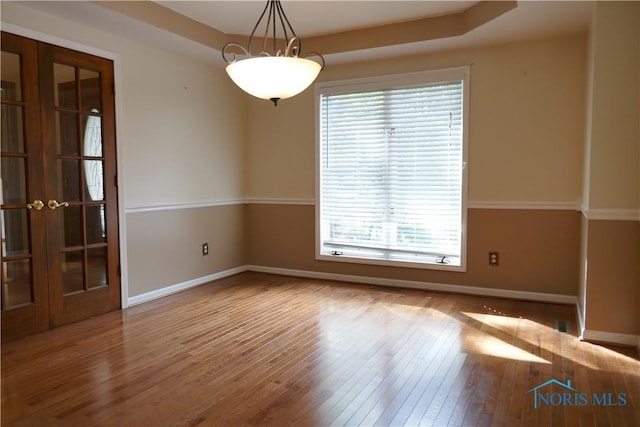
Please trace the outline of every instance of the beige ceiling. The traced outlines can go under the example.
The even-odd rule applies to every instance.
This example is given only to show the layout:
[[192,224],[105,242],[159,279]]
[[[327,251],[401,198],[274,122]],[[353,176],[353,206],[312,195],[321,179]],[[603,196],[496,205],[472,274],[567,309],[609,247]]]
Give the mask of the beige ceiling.
[[[345,1],[329,0],[325,1],[311,0],[282,0],[283,7],[298,36],[304,37],[370,27],[462,12],[480,1]],[[155,2],[182,14],[228,34],[243,34],[248,36],[266,5],[266,1],[245,0],[241,1],[161,1]]]
[[[286,0],[281,3],[296,32],[303,40],[303,50],[321,52],[329,64],[482,45],[583,33],[587,32],[593,2],[573,1],[454,1],[400,0],[388,1]],[[222,46],[229,41],[244,42],[264,8],[265,1],[144,1],[28,1],[21,4],[82,22],[94,28],[115,33],[125,37],[192,56],[211,63],[223,65],[220,53]]]

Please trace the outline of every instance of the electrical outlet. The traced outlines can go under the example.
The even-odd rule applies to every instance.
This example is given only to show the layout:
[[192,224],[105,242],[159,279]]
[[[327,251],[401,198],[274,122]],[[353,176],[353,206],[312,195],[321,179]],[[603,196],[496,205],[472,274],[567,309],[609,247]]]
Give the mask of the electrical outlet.
[[495,251],[496,252],[489,252],[489,265],[494,266],[498,266],[499,264],[499,252]]
[[208,255],[209,251],[209,248],[208,243],[203,243],[202,246],[202,255],[204,256]]

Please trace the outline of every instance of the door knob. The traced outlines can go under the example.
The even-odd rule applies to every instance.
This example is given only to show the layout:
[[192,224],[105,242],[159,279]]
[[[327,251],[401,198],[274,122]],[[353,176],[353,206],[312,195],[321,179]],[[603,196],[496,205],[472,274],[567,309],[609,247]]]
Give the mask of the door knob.
[[64,202],[60,203],[55,200],[48,200],[47,205],[50,209],[54,210],[60,207],[68,207],[69,205],[69,203],[68,202]]
[[31,203],[27,204],[27,209],[31,209],[40,210],[44,207],[44,203],[40,200],[34,200],[33,203]]

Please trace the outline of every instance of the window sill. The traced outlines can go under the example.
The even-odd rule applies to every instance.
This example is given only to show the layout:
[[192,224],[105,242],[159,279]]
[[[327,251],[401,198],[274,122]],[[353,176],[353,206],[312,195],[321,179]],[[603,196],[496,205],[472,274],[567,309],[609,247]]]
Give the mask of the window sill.
[[415,262],[403,260],[391,260],[387,259],[359,257],[347,255],[333,255],[325,253],[316,254],[316,260],[322,261],[361,264],[375,266],[383,266],[407,268],[431,270],[455,272],[466,272],[466,266],[464,260],[459,260],[459,264],[444,264],[433,262]]

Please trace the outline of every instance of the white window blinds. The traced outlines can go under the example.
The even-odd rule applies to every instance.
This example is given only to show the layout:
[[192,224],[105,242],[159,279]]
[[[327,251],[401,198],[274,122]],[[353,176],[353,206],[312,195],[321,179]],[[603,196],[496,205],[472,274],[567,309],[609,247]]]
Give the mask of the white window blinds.
[[334,94],[329,89],[319,96],[319,184],[320,196],[319,247],[321,255],[460,266],[463,231],[463,150],[464,80],[454,80],[386,89],[350,92],[343,89]]

